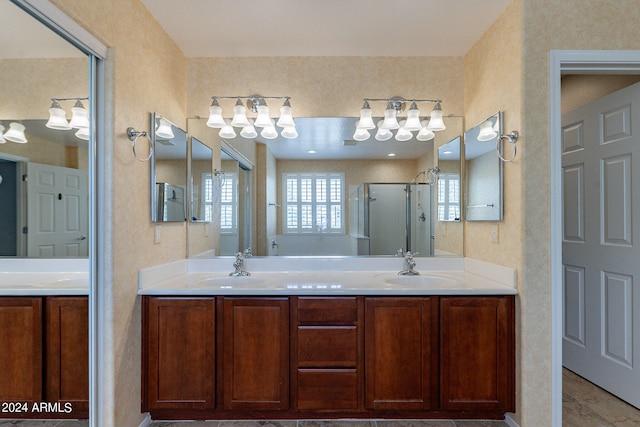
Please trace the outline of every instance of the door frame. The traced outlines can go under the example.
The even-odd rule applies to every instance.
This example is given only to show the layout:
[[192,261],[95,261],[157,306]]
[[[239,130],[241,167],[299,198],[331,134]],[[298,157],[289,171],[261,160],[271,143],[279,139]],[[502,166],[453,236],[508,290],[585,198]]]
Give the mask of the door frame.
[[562,427],[562,334],[563,316],[562,267],[562,176],[561,159],[562,155],[561,144],[562,140],[561,80],[561,74],[640,74],[640,51],[636,50],[551,50],[549,60],[549,87],[550,193],[550,266],[551,292],[551,406],[552,426]]

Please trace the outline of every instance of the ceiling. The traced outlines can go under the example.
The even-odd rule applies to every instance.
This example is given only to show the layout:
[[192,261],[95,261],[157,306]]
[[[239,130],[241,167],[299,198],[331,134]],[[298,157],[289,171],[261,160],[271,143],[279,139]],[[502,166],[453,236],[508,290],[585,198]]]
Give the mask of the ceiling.
[[238,56],[463,56],[506,8],[510,0],[216,0],[141,0],[147,8],[187,57]]

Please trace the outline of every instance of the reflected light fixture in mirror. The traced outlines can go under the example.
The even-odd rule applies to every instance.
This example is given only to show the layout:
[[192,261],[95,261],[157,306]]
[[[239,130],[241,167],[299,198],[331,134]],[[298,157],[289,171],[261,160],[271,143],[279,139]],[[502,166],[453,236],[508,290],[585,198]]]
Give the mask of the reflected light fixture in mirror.
[[[242,128],[241,135],[245,138],[255,138],[257,134],[256,128],[262,128],[261,136],[266,139],[275,139],[278,135],[277,127],[282,128],[281,136],[288,139],[293,139],[298,137],[292,113],[289,96],[271,96],[252,95],[248,96],[212,96],[213,101],[209,109],[210,113],[207,123],[209,127],[221,129],[219,135],[223,138],[236,138],[234,127]],[[280,108],[280,116],[276,122],[272,119],[265,99],[284,99],[284,103]],[[218,102],[223,99],[235,99],[234,114],[230,122],[223,117],[222,108]],[[247,116],[247,110],[257,114],[253,124]],[[246,99],[247,107],[243,104],[242,99]]]
[[[360,119],[357,124],[353,139],[357,141],[364,141],[370,138],[369,130],[377,128],[372,117],[372,112],[369,101],[382,101],[387,103],[384,113],[384,118],[378,124],[375,139],[379,141],[386,141],[393,136],[392,130],[396,130],[395,139],[399,141],[407,141],[413,137],[412,132],[418,131],[417,140],[426,141],[434,137],[433,131],[441,131],[447,129],[442,119],[443,115],[441,104],[441,100],[421,99],[410,100],[397,96],[387,99],[365,98],[360,114]],[[429,120],[420,121],[420,112],[417,105],[418,102],[429,102],[435,104]],[[398,116],[404,109],[407,101],[411,101],[411,105],[407,113],[407,118],[399,123]]]
[[156,137],[163,139],[169,140],[174,138],[174,134],[172,130],[172,125],[169,121],[164,118],[160,118],[159,123],[155,131]]
[[[74,134],[77,138],[88,141],[89,137],[89,129],[90,125],[89,118],[89,113],[82,103],[83,100],[88,100],[88,97],[80,98],[51,98],[52,103],[49,109],[49,118],[45,126],[51,129],[64,131],[69,130],[77,130]],[[67,121],[65,111],[59,104],[60,101],[75,101],[75,105],[71,108],[72,114],[71,121]]]
[[28,142],[25,134],[25,126],[20,123],[12,122],[9,127],[9,129],[3,136],[5,140],[17,143],[23,144]]

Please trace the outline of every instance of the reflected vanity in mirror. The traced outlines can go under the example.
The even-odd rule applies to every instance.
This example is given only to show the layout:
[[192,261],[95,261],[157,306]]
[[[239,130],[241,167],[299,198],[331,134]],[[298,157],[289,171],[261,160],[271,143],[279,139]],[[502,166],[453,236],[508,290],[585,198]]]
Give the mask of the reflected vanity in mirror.
[[498,112],[474,127],[466,131],[464,140],[465,148],[465,221],[502,221],[503,207],[503,164],[496,152],[496,145],[503,132],[503,112]]
[[153,222],[186,222],[187,214],[187,133],[157,113],[151,113],[151,139],[153,147],[153,152],[151,166],[151,216]]
[[[207,128],[205,119],[190,119],[188,124],[189,134],[214,146],[214,167],[222,172],[229,173],[217,159],[219,153],[225,158],[224,150],[217,151],[216,144],[230,148],[231,157],[240,154],[253,168],[252,179],[246,179],[244,183],[253,183],[253,189],[240,193],[248,202],[254,200],[251,217],[240,213],[237,230],[247,238],[253,234],[253,245],[247,246],[246,240],[240,239],[236,250],[243,250],[250,246],[255,256],[354,256],[371,254],[369,237],[360,232],[358,202],[356,198],[359,188],[364,188],[364,184],[401,184],[399,192],[404,207],[406,185],[412,182],[412,201],[416,202],[412,209],[411,223],[414,231],[420,230],[421,235],[412,239],[412,244],[426,242],[419,256],[441,255],[462,256],[462,232],[455,230],[444,236],[434,236],[435,200],[432,196],[423,201],[423,196],[435,193],[435,189],[424,190],[427,179],[426,170],[434,168],[437,152],[434,147],[462,134],[462,120],[449,118],[446,131],[437,133],[434,140],[378,141],[373,138],[360,142],[352,140],[357,117],[304,117],[296,119],[297,138],[249,139],[238,137],[231,139],[220,138],[217,129]],[[342,201],[329,197],[325,208],[315,209],[302,206],[307,202],[294,202],[291,189],[295,186],[298,191],[309,183],[313,189],[334,187],[335,195],[342,194]],[[399,221],[406,223],[406,210],[399,214],[382,216],[378,226],[389,229]],[[407,250],[404,227],[397,245],[384,250],[382,256],[396,256],[399,250]],[[224,249],[225,245],[216,245],[215,255],[232,255],[233,251]],[[445,245],[437,239],[456,240],[452,245]],[[343,175],[343,182],[334,185],[332,179]],[[188,256],[198,256],[189,243]],[[218,193],[214,177],[214,201]],[[212,226],[214,234],[218,227],[215,220]],[[309,215],[300,216],[306,208]],[[324,173],[326,180],[318,181]],[[368,205],[377,203],[369,200]],[[300,192],[295,197],[303,197]]]

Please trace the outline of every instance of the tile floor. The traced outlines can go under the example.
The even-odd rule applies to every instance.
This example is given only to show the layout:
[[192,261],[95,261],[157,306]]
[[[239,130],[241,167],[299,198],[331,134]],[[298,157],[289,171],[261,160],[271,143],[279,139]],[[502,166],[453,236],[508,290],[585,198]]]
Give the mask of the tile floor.
[[[563,427],[640,427],[640,410],[618,399],[607,392],[592,384],[564,368],[563,373]],[[396,421],[384,420],[294,421],[221,421],[179,422],[157,421],[151,423],[150,427],[506,427],[507,423],[500,421],[450,421],[434,420],[430,421],[414,420],[406,420]],[[22,421],[0,420],[0,427],[88,427],[88,421]]]

